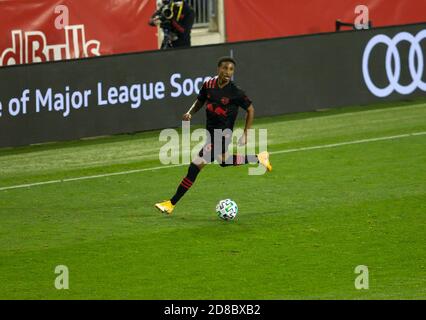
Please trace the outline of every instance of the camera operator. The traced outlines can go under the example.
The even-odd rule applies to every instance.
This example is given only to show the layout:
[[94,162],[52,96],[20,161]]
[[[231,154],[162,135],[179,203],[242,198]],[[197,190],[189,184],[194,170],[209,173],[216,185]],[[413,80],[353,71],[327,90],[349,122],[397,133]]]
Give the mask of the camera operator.
[[161,49],[164,49],[174,47],[187,47],[191,46],[191,31],[194,21],[194,12],[191,6],[185,1],[162,0],[162,5],[152,16],[149,22],[150,26],[160,26],[162,29],[164,34],[164,38]]

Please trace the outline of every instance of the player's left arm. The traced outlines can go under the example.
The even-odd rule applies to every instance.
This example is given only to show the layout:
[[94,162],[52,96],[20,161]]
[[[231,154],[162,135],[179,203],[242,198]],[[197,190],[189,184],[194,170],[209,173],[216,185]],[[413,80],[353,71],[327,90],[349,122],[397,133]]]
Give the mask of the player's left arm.
[[254,109],[253,104],[250,104],[248,108],[246,110],[247,114],[246,112],[245,126],[243,135],[240,137],[239,142],[240,145],[245,145],[247,142],[247,135],[248,131],[251,127],[253,122],[254,116]]

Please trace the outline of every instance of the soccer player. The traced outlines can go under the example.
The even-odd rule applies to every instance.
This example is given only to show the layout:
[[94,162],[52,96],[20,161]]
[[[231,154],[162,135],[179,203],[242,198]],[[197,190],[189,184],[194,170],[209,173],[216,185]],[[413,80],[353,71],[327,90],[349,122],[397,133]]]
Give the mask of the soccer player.
[[[239,140],[239,145],[245,145],[247,142],[247,130],[251,128],[254,116],[254,108],[251,101],[246,95],[231,79],[234,73],[236,62],[232,57],[221,57],[218,62],[218,75],[204,82],[197,98],[190,108],[183,116],[183,121],[190,121],[193,114],[200,110],[206,102],[206,113],[207,119],[206,128],[208,133],[207,142],[201,150],[196,158],[191,162],[186,176],[179,185],[175,194],[170,200],[155,204],[155,207],[164,213],[171,214],[177,203],[193,184],[198,174],[206,164],[217,160],[222,167],[242,165],[249,163],[259,163],[265,167],[267,171],[271,171],[272,167],[269,158],[269,153],[265,151],[255,155],[248,155],[244,156],[236,154],[232,155],[227,155],[227,151],[230,141],[229,129],[232,132],[238,112],[239,106],[246,111],[246,117],[244,133]],[[215,135],[215,129],[223,129],[225,133],[218,136],[217,131]],[[221,144],[218,149],[217,144]]]

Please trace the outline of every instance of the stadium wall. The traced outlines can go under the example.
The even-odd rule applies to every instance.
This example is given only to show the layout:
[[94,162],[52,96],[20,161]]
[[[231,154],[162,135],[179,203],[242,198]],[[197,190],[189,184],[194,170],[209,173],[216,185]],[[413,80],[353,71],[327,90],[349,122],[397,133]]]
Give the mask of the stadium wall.
[[[12,66],[0,68],[0,146],[17,146],[43,142],[76,139],[86,137],[132,132],[180,126],[181,117],[195,99],[198,91],[205,79],[215,74],[217,58],[224,55],[233,55],[238,62],[234,81],[245,90],[254,103],[257,116],[268,116],[326,108],[419,98],[426,95],[425,71],[426,23],[361,31],[352,31],[216,45],[166,51],[156,51],[64,61]],[[193,119],[194,124],[204,123],[205,115],[201,110]]]
[[66,60],[87,57],[153,50],[158,48],[157,39],[157,29],[148,25],[149,19],[156,9],[156,0],[88,0],[0,0],[0,66],[50,61]]
[[[260,1],[256,0],[225,0],[226,37],[228,42],[253,40],[296,35],[310,34],[335,31],[336,20],[353,24],[362,11],[354,12],[358,5],[362,5],[368,7],[368,18],[372,23],[373,27],[378,27],[426,22],[426,1],[420,0],[403,1],[399,0],[365,0],[361,2],[357,0],[277,0]],[[364,8],[361,13],[365,13]]]

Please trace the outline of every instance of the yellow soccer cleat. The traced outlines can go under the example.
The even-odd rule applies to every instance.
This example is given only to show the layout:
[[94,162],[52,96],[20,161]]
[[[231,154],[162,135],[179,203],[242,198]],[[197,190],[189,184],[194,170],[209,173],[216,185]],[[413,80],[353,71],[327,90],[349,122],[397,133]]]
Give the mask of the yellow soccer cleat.
[[166,200],[166,201],[159,203],[155,204],[155,207],[159,210],[164,213],[171,214],[173,211],[175,206],[172,204],[170,200]]
[[261,164],[266,168],[268,172],[272,171],[272,166],[269,159],[269,153],[267,151],[263,151],[257,155],[260,164]]

